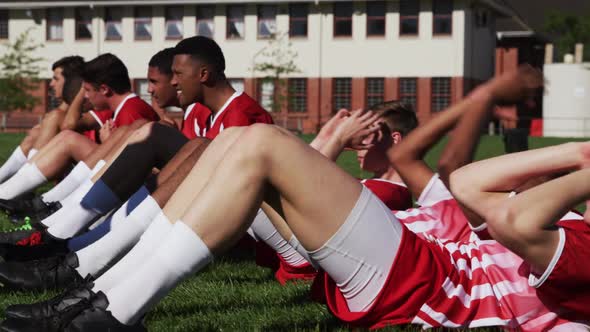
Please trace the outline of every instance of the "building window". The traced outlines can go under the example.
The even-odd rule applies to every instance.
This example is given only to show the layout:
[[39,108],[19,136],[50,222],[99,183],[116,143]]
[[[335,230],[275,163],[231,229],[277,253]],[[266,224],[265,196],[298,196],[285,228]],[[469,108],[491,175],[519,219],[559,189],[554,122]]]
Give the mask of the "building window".
[[367,36],[385,36],[385,21],[386,7],[384,1],[377,1],[373,2],[366,2],[367,22]]
[[266,110],[270,112],[274,111],[274,102],[275,82],[271,79],[258,79],[258,101],[261,106]]
[[451,81],[448,77],[446,78],[432,78],[432,112],[436,112],[441,111],[445,109],[450,105],[451,95]]
[[334,37],[348,37],[352,36],[352,24],[353,6],[353,2],[338,2],[333,4],[334,8]]
[[400,35],[417,35],[419,31],[419,18],[420,0],[400,0]]
[[76,27],[75,32],[75,37],[77,40],[92,39],[92,10],[89,8],[84,7],[80,8],[75,8],[75,19],[76,19],[75,23]]
[[215,6],[198,6],[196,13],[196,34],[200,36],[208,37],[209,38],[213,38],[214,34],[214,18]]
[[308,11],[309,9],[308,4],[289,4],[289,37],[307,37],[308,29]]
[[274,5],[258,5],[257,9],[258,19],[258,38],[264,39],[267,38],[274,38],[276,31],[276,21],[277,7]]
[[416,110],[417,102],[417,78],[399,78],[399,99],[402,103],[410,105]]
[[8,10],[0,10],[0,39],[8,39],[9,37],[9,27],[8,29],[9,15]]
[[297,112],[302,113],[307,112],[307,79],[303,78],[290,78],[288,81],[288,94],[289,98],[288,103],[288,112]]
[[105,40],[122,40],[122,13],[120,9],[110,8],[106,8],[105,17]]
[[433,0],[433,34],[438,35],[448,35],[452,34],[452,19],[453,5],[452,0]]
[[227,80],[236,92],[243,92],[244,90],[244,79],[238,78],[231,78]]
[[244,16],[244,7],[241,5],[231,5],[227,7],[227,17],[226,38],[231,39],[243,39],[245,35]]
[[166,7],[165,14],[166,18],[165,23],[166,39],[183,39],[183,24],[184,8],[181,6],[175,6],[173,7]]
[[475,24],[476,28],[487,28],[488,26],[489,19],[488,15],[489,15],[487,11],[482,9],[478,9],[480,10],[475,11]]
[[135,79],[134,82],[134,90],[137,95],[138,96],[149,104],[151,104],[151,96],[149,92],[148,91],[148,80],[146,79]]
[[351,78],[333,78],[333,97],[332,95],[333,102],[333,110],[337,111],[342,108],[350,110],[351,106],[352,81]]
[[47,27],[46,36],[47,40],[63,40],[63,14],[62,9],[58,8],[51,8],[47,10]]
[[152,36],[152,11],[151,7],[135,7],[135,15],[134,34],[136,40],[151,40]]
[[366,85],[366,106],[369,107],[382,103],[384,99],[384,78],[368,78]]

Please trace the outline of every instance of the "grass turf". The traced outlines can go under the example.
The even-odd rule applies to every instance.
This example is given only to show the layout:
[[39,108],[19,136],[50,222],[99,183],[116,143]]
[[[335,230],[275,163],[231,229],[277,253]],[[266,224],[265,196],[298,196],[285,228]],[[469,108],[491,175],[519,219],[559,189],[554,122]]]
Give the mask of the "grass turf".
[[[231,257],[222,257],[197,276],[191,278],[172,291],[147,317],[147,325],[150,331],[191,331],[216,330],[237,331],[266,330],[315,331],[349,331],[347,327],[336,320],[324,306],[311,302],[308,298],[309,285],[305,283],[292,284],[283,287],[278,284],[269,270],[257,267],[250,257],[239,257],[235,255]],[[55,294],[55,292],[9,292],[0,290],[0,318],[6,306],[18,303],[30,303],[45,299]],[[476,155],[477,160],[501,154],[503,150],[503,145],[500,137],[486,137],[482,139]],[[19,134],[0,134],[0,164],[4,161],[24,136]],[[346,152],[339,158],[338,163],[355,177],[367,177],[371,175],[360,170],[353,152]],[[562,143],[568,140],[556,138],[530,138],[530,147],[534,148]],[[434,166],[445,142],[443,141],[430,151],[426,159],[429,165]],[[416,327],[390,327],[388,331],[419,331]],[[10,223],[5,216],[0,215],[0,227],[5,228]],[[496,331],[497,329],[490,328],[479,331]],[[303,136],[304,140],[309,141],[312,136]]]

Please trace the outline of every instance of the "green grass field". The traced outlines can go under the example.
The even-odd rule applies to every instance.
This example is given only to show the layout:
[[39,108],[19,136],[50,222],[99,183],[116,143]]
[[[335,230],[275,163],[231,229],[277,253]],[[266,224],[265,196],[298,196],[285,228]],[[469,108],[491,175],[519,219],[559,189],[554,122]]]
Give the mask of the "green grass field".
[[[160,303],[147,317],[147,325],[150,331],[203,331],[208,330],[225,331],[278,330],[301,331],[345,331],[350,330],[344,325],[339,323],[324,306],[311,302],[308,298],[308,284],[302,283],[294,284],[283,287],[278,284],[269,270],[257,267],[252,261],[251,257],[231,257],[219,258],[219,259],[200,274],[184,282]],[[49,297],[56,293],[8,292],[0,290],[0,315],[3,315],[4,308],[10,304],[35,302]],[[498,155],[504,151],[500,137],[484,137],[477,151],[477,159]],[[24,135],[0,134],[0,163],[5,160]],[[346,152],[337,162],[355,177],[366,177],[371,175],[360,171],[353,152]],[[567,140],[551,138],[535,138],[530,140],[530,147],[534,148],[561,143]],[[427,161],[431,166],[435,165],[443,146],[442,142],[428,154]],[[386,330],[397,331],[419,331],[414,327],[397,327]],[[0,227],[10,222],[4,216],[0,216]],[[482,331],[495,331],[495,329],[486,329]]]

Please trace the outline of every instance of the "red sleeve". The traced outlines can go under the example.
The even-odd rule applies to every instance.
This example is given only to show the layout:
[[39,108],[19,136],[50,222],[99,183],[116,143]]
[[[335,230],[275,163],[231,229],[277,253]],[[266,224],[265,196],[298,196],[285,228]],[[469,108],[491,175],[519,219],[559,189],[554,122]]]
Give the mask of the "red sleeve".
[[245,112],[233,111],[225,115],[224,119],[223,120],[223,124],[224,128],[244,126],[248,126],[252,124],[253,122],[247,115]]

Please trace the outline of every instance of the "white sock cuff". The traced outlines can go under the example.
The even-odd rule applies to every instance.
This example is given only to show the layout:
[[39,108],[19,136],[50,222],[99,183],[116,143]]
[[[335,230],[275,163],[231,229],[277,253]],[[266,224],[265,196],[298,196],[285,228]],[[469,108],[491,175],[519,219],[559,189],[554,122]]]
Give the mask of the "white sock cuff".
[[24,153],[24,152],[20,146],[18,146],[13,152],[9,158],[13,158],[14,157],[18,162],[23,163],[27,161],[27,157]]
[[47,179],[45,176],[34,163],[30,163],[29,169],[28,172],[31,177],[36,181],[34,182],[38,182],[42,183],[47,181]]
[[76,178],[80,179],[84,179],[90,174],[91,170],[83,161],[79,161],[76,165],[71,171],[69,175],[75,176]]
[[[210,250],[203,241],[198,234],[194,231],[181,220],[178,220],[172,227],[166,238],[164,244],[167,248],[159,248],[155,254],[163,256],[163,262],[168,262],[170,266],[174,269],[176,273],[183,275],[191,273],[201,268],[213,260],[213,255]],[[176,259],[182,257],[183,264],[177,264]],[[190,253],[191,258],[186,260],[187,253]]]
[[96,164],[92,169],[91,172],[91,177],[92,177],[98,173],[102,168],[103,167],[106,165],[106,161],[101,159]]
[[170,231],[173,225],[168,219],[162,210],[161,212],[157,214],[148,228],[141,237],[141,241],[149,241],[151,238],[160,239]]
[[32,159],[38,152],[38,150],[33,148],[32,148],[29,152],[26,158],[28,160]]

